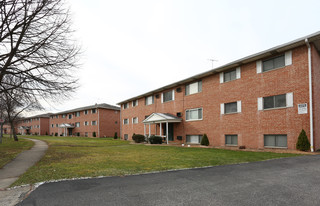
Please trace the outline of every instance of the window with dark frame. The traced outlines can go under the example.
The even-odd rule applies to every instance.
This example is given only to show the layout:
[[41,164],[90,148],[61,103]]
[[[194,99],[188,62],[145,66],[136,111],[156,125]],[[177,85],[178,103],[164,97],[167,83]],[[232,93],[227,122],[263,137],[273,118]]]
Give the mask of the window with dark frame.
[[224,105],[225,110],[225,114],[233,113],[237,113],[237,102],[232,102],[230,103],[225,103],[225,107]]
[[287,148],[287,135],[281,134],[283,135],[264,135],[264,146],[267,147],[278,147]]
[[235,146],[238,145],[238,135],[225,135],[225,144],[227,145],[231,145]]
[[138,105],[138,100],[133,100],[132,105],[134,107]]
[[263,72],[272,70],[278,68],[284,67],[285,65],[285,55],[281,55],[281,56],[274,57],[270,59],[263,61],[262,62],[262,70]]
[[228,71],[223,73],[224,77],[224,82],[229,82],[227,81],[235,80],[236,78],[236,69],[232,69],[234,70],[230,70]]
[[145,105],[150,105],[154,103],[154,97],[152,94],[151,96],[145,97]]
[[171,91],[165,92],[163,94],[163,102],[173,101],[171,100],[173,100],[173,92],[174,92],[172,89]]
[[267,97],[263,97],[263,107],[264,109],[279,108],[286,107],[286,94],[282,94],[282,95],[271,96]]
[[125,119],[123,120],[123,124],[126,124],[124,125],[129,124],[129,120],[128,119]]
[[124,103],[123,108],[126,109],[128,108],[129,104],[130,103]]
[[200,144],[202,139],[202,135],[186,135],[186,141],[187,143]]

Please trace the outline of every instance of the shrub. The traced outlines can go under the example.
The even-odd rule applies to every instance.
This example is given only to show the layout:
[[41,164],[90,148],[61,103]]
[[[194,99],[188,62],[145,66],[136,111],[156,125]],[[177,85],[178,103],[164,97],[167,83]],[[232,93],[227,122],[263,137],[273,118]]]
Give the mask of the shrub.
[[55,133],[55,136],[58,136],[58,133]]
[[46,132],[45,135],[48,136],[48,132]]
[[115,132],[114,136],[114,140],[115,139],[119,138],[117,136],[117,132]]
[[135,142],[136,143],[140,143],[145,141],[145,136],[140,134],[134,134],[132,137],[132,138]]
[[209,145],[209,141],[207,136],[208,135],[204,134],[201,141],[201,145],[209,146],[207,145]]
[[96,137],[96,132],[93,132],[93,137]]
[[159,136],[152,135],[151,137],[150,135],[149,142],[152,144],[162,144],[162,138],[163,137]]
[[308,139],[305,131],[304,130],[303,128],[298,138],[298,140],[296,144],[296,149],[302,151],[308,151],[310,148],[310,143]]

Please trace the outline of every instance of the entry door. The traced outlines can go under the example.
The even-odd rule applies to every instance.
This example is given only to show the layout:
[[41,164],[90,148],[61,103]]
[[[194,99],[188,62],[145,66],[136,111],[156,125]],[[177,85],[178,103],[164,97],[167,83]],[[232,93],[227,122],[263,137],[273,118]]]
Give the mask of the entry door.
[[[168,140],[170,141],[174,141],[174,132],[173,123],[169,123],[168,126]],[[166,135],[166,124],[164,124],[163,129],[163,134]]]
[[72,136],[72,128],[68,128],[68,136]]

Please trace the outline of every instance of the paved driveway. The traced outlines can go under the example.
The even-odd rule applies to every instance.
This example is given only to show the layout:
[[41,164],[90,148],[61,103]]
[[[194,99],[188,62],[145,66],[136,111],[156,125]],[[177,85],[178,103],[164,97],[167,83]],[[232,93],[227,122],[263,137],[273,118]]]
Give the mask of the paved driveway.
[[28,198],[23,201],[20,205],[134,205],[225,205],[320,205],[320,155],[279,159],[260,162],[221,166],[206,168],[177,171],[122,177],[110,177],[98,179],[79,180],[45,184],[36,189]]

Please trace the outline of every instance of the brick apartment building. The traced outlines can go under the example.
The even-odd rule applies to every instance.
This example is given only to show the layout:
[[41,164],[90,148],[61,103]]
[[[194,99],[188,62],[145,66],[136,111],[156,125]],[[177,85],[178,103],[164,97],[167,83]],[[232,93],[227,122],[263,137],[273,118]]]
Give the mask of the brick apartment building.
[[165,137],[167,141],[176,143],[199,144],[204,133],[206,133],[212,146],[242,146],[259,149],[268,148],[280,148],[295,149],[298,136],[303,128],[306,132],[311,143],[311,150],[320,149],[320,32],[313,34],[250,56],[238,60],[212,70],[191,77],[118,103],[121,107],[121,137],[130,140],[133,134],[158,135]]
[[[22,118],[17,121],[15,125],[15,130],[17,134],[26,135],[48,135],[49,133],[49,118],[51,113],[46,113],[48,114],[43,114],[30,117]],[[10,134],[11,132],[11,127],[9,124],[5,124],[4,127],[4,134]]]
[[61,112],[50,115],[49,125],[50,129],[50,135],[69,136],[75,136],[98,137],[114,137],[115,133],[120,134],[120,108],[118,107],[107,104],[98,104],[90,106],[83,107]]

